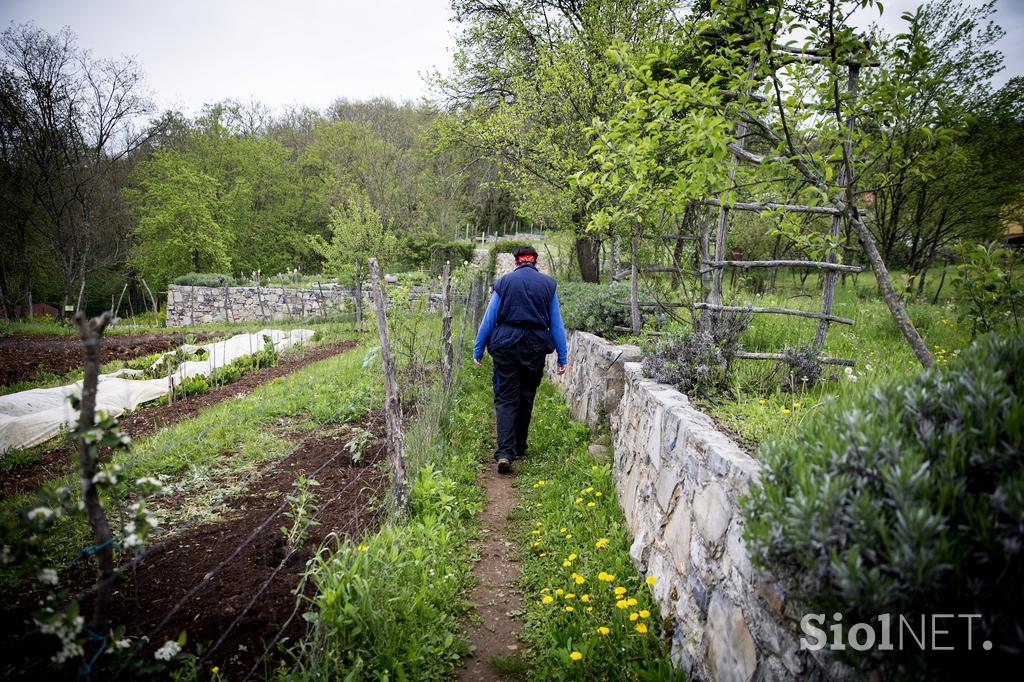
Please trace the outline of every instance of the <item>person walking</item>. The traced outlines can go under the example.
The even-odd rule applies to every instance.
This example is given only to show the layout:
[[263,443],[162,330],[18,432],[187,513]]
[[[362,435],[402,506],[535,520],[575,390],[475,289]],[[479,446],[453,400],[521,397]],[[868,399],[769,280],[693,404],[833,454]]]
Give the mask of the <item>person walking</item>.
[[530,246],[515,250],[515,270],[495,281],[491,298],[477,334],[473,356],[476,365],[480,365],[485,348],[492,356],[494,368],[494,399],[497,429],[497,447],[494,455],[499,473],[510,473],[513,461],[526,455],[528,435],[535,395],[543,374],[546,356],[553,351],[557,351],[557,374],[564,374],[567,364],[566,335],[560,312],[555,279],[536,271],[538,253]]

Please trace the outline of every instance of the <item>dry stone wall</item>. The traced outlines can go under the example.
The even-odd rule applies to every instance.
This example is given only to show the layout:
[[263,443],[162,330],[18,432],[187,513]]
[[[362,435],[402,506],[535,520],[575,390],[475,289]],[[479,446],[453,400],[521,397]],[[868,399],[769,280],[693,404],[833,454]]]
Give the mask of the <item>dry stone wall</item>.
[[782,680],[843,676],[836,668],[825,669],[822,663],[799,649],[798,615],[779,585],[753,569],[743,537],[743,520],[738,501],[751,485],[758,485],[762,466],[717,429],[710,417],[691,406],[686,396],[671,387],[643,378],[636,346],[617,346],[588,333],[572,332],[569,342],[569,367],[562,377],[556,376],[553,356],[549,356],[547,377],[563,393],[575,417],[593,424],[607,416],[614,442],[613,470],[618,498],[633,537],[631,555],[639,571],[658,578],[653,589],[663,617],[671,616],[674,628],[672,652],[674,662],[694,678],[725,681]]
[[[207,287],[170,285],[167,300],[167,325],[171,327],[213,323],[224,323],[307,318],[332,315],[353,309],[354,303],[353,293],[331,284],[313,289],[302,289],[251,287]],[[364,299],[369,300],[364,291]]]

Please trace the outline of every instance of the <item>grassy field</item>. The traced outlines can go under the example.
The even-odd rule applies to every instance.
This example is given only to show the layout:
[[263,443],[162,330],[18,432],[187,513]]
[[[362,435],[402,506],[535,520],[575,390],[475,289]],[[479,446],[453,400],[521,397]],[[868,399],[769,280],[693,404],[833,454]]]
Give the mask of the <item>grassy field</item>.
[[[920,365],[877,292],[876,282],[870,273],[861,273],[857,279],[848,278],[846,286],[837,286],[833,314],[855,320],[854,326],[831,323],[823,351],[826,356],[851,359],[857,363],[850,373],[838,366],[826,366],[824,382],[791,393],[781,388],[789,369],[774,361],[735,360],[730,395],[690,398],[752,451],[761,441],[786,437],[797,425],[829,401],[857,391],[869,390],[878,380],[918,372]],[[912,299],[907,305],[909,316],[940,364],[955,363],[960,353],[971,344],[971,324],[961,320],[952,300],[944,298],[932,305],[934,280],[925,295]],[[771,314],[757,314],[741,337],[742,350],[754,352],[776,352],[810,343],[814,336],[818,320]],[[755,294],[739,285],[733,292],[727,288],[725,298],[732,305],[819,310],[821,293],[817,276],[809,276],[802,287],[796,277],[780,277],[776,293]],[[689,325],[672,323],[668,331],[684,331]],[[896,272],[894,277],[899,288],[905,283],[905,275]],[[653,337],[640,339],[645,345],[654,341]],[[948,281],[942,294],[952,291]],[[799,377],[793,377],[795,385],[802,387]]]

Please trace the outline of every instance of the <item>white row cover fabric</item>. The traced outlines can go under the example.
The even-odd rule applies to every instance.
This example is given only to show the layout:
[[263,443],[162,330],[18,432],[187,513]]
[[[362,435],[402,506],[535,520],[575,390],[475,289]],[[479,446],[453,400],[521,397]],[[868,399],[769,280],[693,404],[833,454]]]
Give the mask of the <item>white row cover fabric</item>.
[[[269,337],[278,351],[310,341],[314,334],[313,330],[303,329],[287,331],[266,329],[252,334],[240,334],[221,341],[200,346],[183,345],[185,352],[194,353],[200,349],[205,350],[205,359],[183,362],[171,376],[148,380],[128,379],[122,377],[142,373],[124,370],[100,376],[97,391],[97,409],[116,416],[169,393],[172,380],[176,384],[186,378],[202,375],[209,376],[215,368],[222,368],[238,358],[253,354],[264,348],[263,336]],[[81,394],[82,381],[70,385],[53,388],[28,390],[0,397],[0,453],[5,453],[12,449],[32,447],[58,435],[77,421],[78,414],[69,403],[68,396]]]

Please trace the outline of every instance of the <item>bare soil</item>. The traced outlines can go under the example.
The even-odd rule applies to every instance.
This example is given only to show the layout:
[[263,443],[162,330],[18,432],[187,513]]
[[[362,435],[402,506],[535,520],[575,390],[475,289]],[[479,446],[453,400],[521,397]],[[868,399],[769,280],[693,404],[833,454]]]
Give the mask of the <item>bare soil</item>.
[[498,475],[495,464],[490,463],[484,476],[487,498],[487,503],[482,515],[481,539],[475,542],[481,558],[473,570],[479,581],[473,592],[474,611],[481,621],[467,629],[474,652],[466,657],[457,672],[460,682],[506,680],[491,664],[492,657],[516,656],[520,654],[519,632],[524,624],[514,615],[522,609],[522,597],[517,586],[522,572],[512,557],[513,543],[507,536],[506,524],[508,515],[517,503],[512,487],[512,475]]
[[[341,353],[358,344],[354,340],[313,347],[300,355],[285,356],[273,367],[263,369],[245,376],[238,381],[209,391],[203,394],[186,397],[168,405],[145,407],[120,420],[121,429],[135,438],[153,432],[182,420],[193,417],[202,410],[232,397],[248,394],[267,381],[292,373],[308,365]],[[41,458],[26,466],[6,472],[0,478],[0,498],[29,491],[48,480],[70,473],[74,470],[73,451],[69,445],[63,444],[44,453]]]
[[[331,532],[351,538],[377,529],[384,515],[386,471],[379,463],[384,459],[383,420],[376,412],[365,426],[378,436],[359,463],[353,462],[336,430],[296,436],[296,450],[271,468],[243,494],[230,500],[221,520],[181,529],[151,549],[139,563],[126,571],[124,584],[115,591],[111,620],[124,625],[135,643],[144,635],[150,638],[136,658],[152,662],[155,649],[185,630],[188,638],[187,650],[194,653],[201,642],[206,652],[200,666],[207,673],[216,665],[228,679],[242,679],[254,665],[272,665],[275,642],[292,642],[306,632],[306,623],[301,617],[307,602],[298,603],[296,593],[308,559]],[[27,604],[7,604],[2,608],[0,635],[8,645],[0,649],[0,679],[50,679],[45,662],[56,640],[33,633]],[[293,525],[281,508],[300,475],[316,478],[317,524],[302,547],[289,548],[281,528]],[[69,577],[71,583],[84,590],[94,578],[84,561],[81,570]],[[114,671],[101,669],[93,676],[97,679],[112,679]],[[84,599],[83,614],[91,613],[90,598]],[[133,679],[133,673],[127,671],[118,679]],[[305,594],[312,595],[311,586],[305,585]]]
[[[0,385],[6,385],[20,381],[31,379],[39,369],[52,374],[61,375],[82,367],[82,349],[78,336],[47,336],[16,334],[5,338],[0,338]],[[101,362],[106,363],[115,360],[129,360],[158,352],[164,352],[184,344],[186,336],[181,333],[152,333],[139,335],[109,335],[104,338],[101,350]],[[221,337],[225,334],[198,333],[190,335],[198,341]]]

